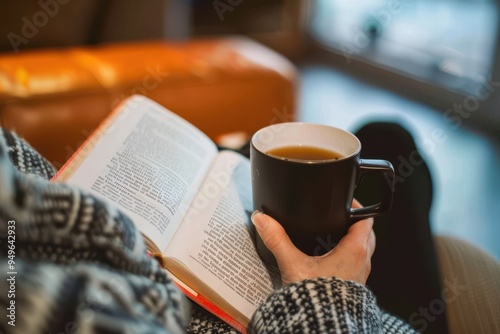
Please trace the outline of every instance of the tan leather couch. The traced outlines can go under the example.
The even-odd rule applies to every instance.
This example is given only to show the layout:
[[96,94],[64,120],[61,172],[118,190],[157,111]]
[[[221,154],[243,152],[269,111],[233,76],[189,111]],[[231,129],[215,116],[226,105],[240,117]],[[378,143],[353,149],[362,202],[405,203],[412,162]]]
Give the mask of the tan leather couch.
[[241,131],[248,136],[261,127],[274,123],[293,119],[296,108],[295,93],[297,74],[292,64],[284,58],[263,46],[248,39],[237,37],[222,38],[175,43],[158,41],[129,44],[105,45],[93,48],[76,48],[35,51],[0,55],[0,113],[2,125],[15,131],[29,142],[57,167],[62,165],[98,125],[105,116],[123,99],[133,94],[143,94],[181,115],[214,139],[220,134]]

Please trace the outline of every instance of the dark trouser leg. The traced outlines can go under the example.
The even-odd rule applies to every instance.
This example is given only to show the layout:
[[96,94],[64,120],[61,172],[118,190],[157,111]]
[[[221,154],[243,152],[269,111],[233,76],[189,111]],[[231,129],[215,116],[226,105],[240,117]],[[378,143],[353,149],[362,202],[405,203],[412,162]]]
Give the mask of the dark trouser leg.
[[[365,126],[356,133],[362,144],[361,158],[376,158],[389,160],[394,166],[396,173],[394,202],[391,211],[386,216],[375,218],[374,228],[377,239],[376,250],[372,259],[372,271],[367,283],[368,287],[378,296],[380,306],[391,313],[401,317],[417,329],[426,333],[447,333],[446,316],[442,299],[438,265],[429,224],[429,211],[432,199],[432,180],[427,166],[418,152],[412,137],[405,129],[395,123],[373,123]],[[383,189],[383,180],[369,174],[355,192],[356,198],[363,204],[371,204],[381,199],[376,189]]]

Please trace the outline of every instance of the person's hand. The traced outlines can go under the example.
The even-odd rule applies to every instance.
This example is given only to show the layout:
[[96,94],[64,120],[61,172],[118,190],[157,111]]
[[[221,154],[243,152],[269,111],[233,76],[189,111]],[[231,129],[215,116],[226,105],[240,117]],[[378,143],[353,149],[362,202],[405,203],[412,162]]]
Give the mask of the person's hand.
[[[275,220],[269,216],[257,211],[252,215],[252,221],[264,243],[276,258],[281,274],[284,286],[289,283],[317,277],[334,277],[345,280],[351,280],[365,285],[371,269],[371,257],[375,249],[375,236],[372,228],[374,219],[367,219],[357,222],[350,227],[347,234],[340,241],[334,249],[321,256],[308,256],[295,247],[281,225]],[[353,199],[353,207],[361,207],[360,203]]]

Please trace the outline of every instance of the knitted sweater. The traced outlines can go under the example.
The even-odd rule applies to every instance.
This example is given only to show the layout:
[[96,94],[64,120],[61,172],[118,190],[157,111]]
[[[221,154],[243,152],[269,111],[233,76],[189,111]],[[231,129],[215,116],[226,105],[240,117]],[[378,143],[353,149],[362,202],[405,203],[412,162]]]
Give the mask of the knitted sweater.
[[[25,142],[14,134],[0,128],[0,244],[4,255],[0,261],[1,284],[0,307],[5,313],[1,314],[0,333],[90,333],[94,332],[165,333],[223,333],[236,331],[199,307],[189,302],[179,291],[155,260],[148,257],[143,239],[131,220],[112,204],[68,184],[48,182],[55,172],[54,168]],[[367,288],[359,284],[334,278],[318,278],[288,285],[270,295],[254,314],[249,329],[253,333],[336,333],[375,333],[379,332],[396,333],[414,332],[406,323],[384,312],[377,306],[375,297]]]

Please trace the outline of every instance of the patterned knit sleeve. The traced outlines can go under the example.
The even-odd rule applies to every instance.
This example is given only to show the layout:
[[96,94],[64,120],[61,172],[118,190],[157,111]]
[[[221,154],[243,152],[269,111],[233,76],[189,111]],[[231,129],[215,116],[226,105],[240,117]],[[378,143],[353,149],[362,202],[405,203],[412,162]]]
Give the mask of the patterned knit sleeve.
[[184,333],[189,315],[189,307],[185,298],[155,260],[147,255],[145,242],[131,219],[111,203],[69,184],[47,181],[53,173],[50,166],[40,155],[12,133],[0,130],[0,252],[9,256],[0,257],[0,279],[9,285],[9,292],[0,297],[0,309],[7,310],[14,303],[16,309],[7,311],[12,317],[0,322],[0,333],[58,333],[62,332],[141,333]]
[[376,299],[372,292],[365,287],[357,283],[333,278],[317,278],[287,285],[274,293],[261,305],[253,316],[249,329],[249,333],[362,333],[416,333],[412,328],[401,320],[384,312],[377,306]]
[[45,179],[50,179],[54,176],[56,169],[43,157],[24,140],[14,133],[0,127],[0,137],[2,137],[6,144],[9,157],[14,167],[24,174],[34,174],[40,176]]

